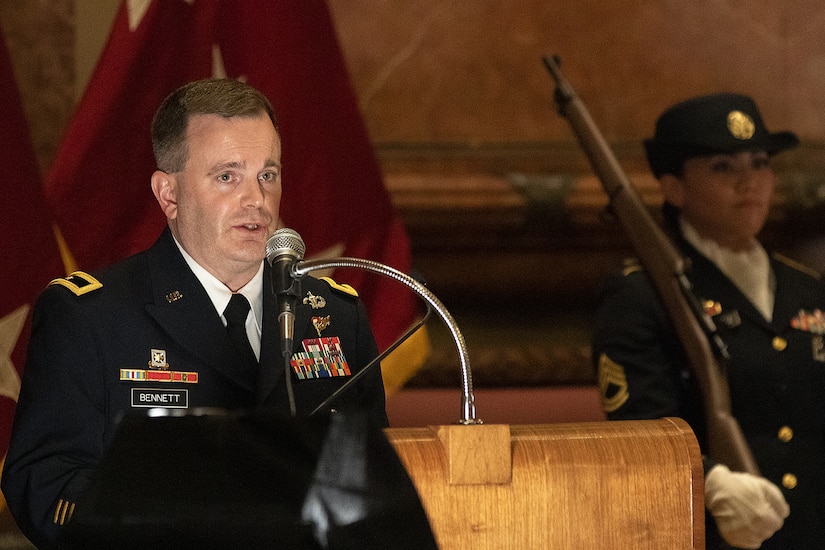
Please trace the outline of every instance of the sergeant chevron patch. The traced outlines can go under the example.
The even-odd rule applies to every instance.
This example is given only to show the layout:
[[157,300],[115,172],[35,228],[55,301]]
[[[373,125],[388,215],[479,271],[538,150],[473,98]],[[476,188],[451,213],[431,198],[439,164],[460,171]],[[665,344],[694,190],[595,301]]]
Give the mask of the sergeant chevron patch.
[[610,359],[606,354],[602,354],[599,359],[598,370],[598,381],[600,392],[600,396],[604,410],[609,413],[614,411],[621,407],[629,398],[629,393],[627,381],[624,368]]

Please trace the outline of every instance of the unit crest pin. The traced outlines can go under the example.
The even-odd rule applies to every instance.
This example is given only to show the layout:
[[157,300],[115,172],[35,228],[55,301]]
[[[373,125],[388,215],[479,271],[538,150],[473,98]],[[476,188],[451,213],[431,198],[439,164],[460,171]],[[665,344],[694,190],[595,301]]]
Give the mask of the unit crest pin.
[[151,348],[151,359],[148,364],[150,369],[156,369],[167,370],[170,366],[167,361],[166,356],[166,350]]
[[313,294],[309,291],[307,291],[307,296],[303,298],[303,304],[309,304],[312,309],[318,309],[323,308],[326,304],[325,298],[321,296],[317,296]]
[[312,317],[311,321],[316,330],[317,333],[320,339],[322,331],[327,328],[330,324],[330,316],[323,317]]
[[755,132],[755,124],[751,117],[741,111],[735,110],[729,113],[727,119],[727,125],[730,132],[736,139],[745,140],[751,139]]

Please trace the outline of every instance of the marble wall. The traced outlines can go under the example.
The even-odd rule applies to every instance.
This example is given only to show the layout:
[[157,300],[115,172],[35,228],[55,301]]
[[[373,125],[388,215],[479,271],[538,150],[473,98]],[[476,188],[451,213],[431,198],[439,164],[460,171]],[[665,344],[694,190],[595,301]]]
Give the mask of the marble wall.
[[375,143],[455,143],[548,142],[569,140],[566,130],[547,110],[552,100],[550,81],[539,59],[549,51],[560,55],[568,78],[574,83],[610,141],[636,141],[649,133],[656,115],[669,104],[690,95],[721,90],[738,91],[756,96],[771,127],[793,127],[805,140],[819,140],[823,137],[825,66],[825,47],[821,40],[825,6],[813,0],[770,1],[698,0],[694,2],[634,0],[607,2],[598,0],[501,2],[490,0],[421,0],[416,2],[388,0],[329,0],[365,115]]
[[[814,0],[767,1],[699,0],[693,2],[634,0],[607,2],[599,0],[502,2],[491,0],[328,0],[368,127],[378,152],[408,147],[416,151],[447,146],[456,149],[566,143],[572,139],[567,127],[554,113],[551,82],[540,60],[548,52],[561,55],[564,72],[585,101],[607,140],[616,145],[633,145],[649,134],[656,116],[666,106],[689,95],[726,89],[755,95],[770,127],[795,129],[806,142],[819,144],[825,137],[825,45],[820,39],[825,17],[825,6]],[[0,0],[0,18],[44,164],[73,108],[75,0]],[[115,0],[90,0],[108,4]]]
[[[774,217],[765,238],[820,268],[825,267],[821,252],[825,156],[825,44],[819,39],[825,18],[825,5],[811,0],[771,1],[701,0],[548,1],[436,0],[329,0],[365,118],[395,200],[408,222],[420,265],[434,276],[434,284],[452,287],[488,263],[490,250],[506,263],[529,266],[522,275],[512,274],[517,291],[549,287],[556,293],[590,294],[598,273],[629,251],[599,219],[605,200],[566,122],[555,111],[552,81],[540,60],[549,53],[560,55],[563,70],[624,167],[652,207],[659,203],[658,189],[645,167],[641,140],[651,135],[657,115],[670,104],[692,95],[730,90],[755,96],[770,130],[792,129],[802,137],[803,147],[775,159],[782,177]],[[559,181],[568,175],[575,181],[569,185]],[[469,250],[484,249],[474,257]]]

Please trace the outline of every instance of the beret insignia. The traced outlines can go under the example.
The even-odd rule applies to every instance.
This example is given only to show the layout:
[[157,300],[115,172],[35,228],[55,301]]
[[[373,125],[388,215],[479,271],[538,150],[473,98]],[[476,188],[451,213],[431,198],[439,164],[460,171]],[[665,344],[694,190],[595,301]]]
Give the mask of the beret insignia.
[[64,286],[76,295],[79,296],[93,291],[103,287],[102,283],[92,276],[82,271],[75,271],[66,277],[52,280],[48,286],[57,285]]
[[332,288],[349,295],[356,297],[358,297],[358,293],[352,286],[345,284],[338,283],[332,279],[328,277],[321,277],[320,279],[328,283]]
[[752,118],[743,112],[738,110],[734,110],[729,113],[727,119],[727,127],[733,137],[740,140],[747,140],[752,138],[755,132],[755,124]]

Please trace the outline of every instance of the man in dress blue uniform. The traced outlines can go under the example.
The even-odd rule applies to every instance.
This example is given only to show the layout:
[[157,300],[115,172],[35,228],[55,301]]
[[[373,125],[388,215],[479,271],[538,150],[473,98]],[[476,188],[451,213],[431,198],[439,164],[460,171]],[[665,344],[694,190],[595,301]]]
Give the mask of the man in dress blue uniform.
[[[718,328],[731,356],[727,368],[732,409],[764,477],[729,470],[727,466],[706,460],[705,502],[708,510],[708,548],[717,548],[719,534],[731,545],[744,548],[811,549],[825,546],[825,290],[817,274],[777,255],[769,255],[756,239],[767,218],[776,180],[769,161],[774,154],[798,144],[798,138],[789,132],[769,133],[752,98],[735,94],[716,94],[693,98],[669,108],[657,121],[655,136],[645,142],[649,163],[660,183],[665,200],[665,222],[681,252],[690,260],[689,278],[697,297]],[[610,419],[640,419],[675,416],[688,420],[704,449],[706,430],[700,397],[681,345],[646,274],[636,265],[628,265],[623,274],[608,282],[595,317],[592,356],[597,367],[603,405]]]
[[[276,298],[270,290],[270,265],[264,260],[266,240],[277,229],[281,192],[281,144],[272,106],[260,92],[235,80],[212,79],[190,83],[170,95],[159,108],[152,125],[152,139],[157,165],[150,184],[169,226],[151,248],[94,275],[80,272],[51,283],[35,306],[31,341],[11,443],[2,478],[2,490],[19,527],[39,548],[53,547],[113,437],[120,414],[152,407],[187,409],[206,407],[239,410],[268,409],[287,416],[292,415],[278,333]],[[302,295],[298,300],[290,374],[297,415],[307,415],[378,354],[364,308],[352,287],[306,276],[301,282]],[[381,369],[375,367],[331,405],[337,410],[366,412],[380,427],[387,426]],[[240,318],[252,350],[238,351],[225,326],[231,314],[223,315],[229,302],[242,304]],[[315,353],[315,370],[302,367],[310,353]]]

